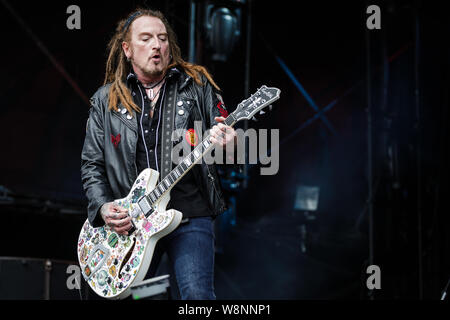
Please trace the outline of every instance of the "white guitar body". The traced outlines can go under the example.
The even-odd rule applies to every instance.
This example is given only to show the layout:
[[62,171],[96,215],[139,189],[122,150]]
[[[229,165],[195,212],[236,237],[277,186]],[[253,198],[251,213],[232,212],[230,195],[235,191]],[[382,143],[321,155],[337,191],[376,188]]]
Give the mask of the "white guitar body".
[[159,239],[165,236],[177,228],[182,218],[182,212],[172,209],[166,211],[166,207],[170,199],[170,192],[163,195],[153,206],[155,211],[146,217],[137,203],[140,198],[154,189],[158,181],[159,173],[151,169],[145,169],[139,175],[127,197],[113,201],[128,210],[136,230],[128,236],[120,235],[115,232],[107,225],[94,229],[86,219],[79,236],[77,249],[79,262],[83,276],[90,286],[99,296],[110,299],[123,299],[131,294],[130,286],[136,283],[142,282],[151,263],[155,247]]

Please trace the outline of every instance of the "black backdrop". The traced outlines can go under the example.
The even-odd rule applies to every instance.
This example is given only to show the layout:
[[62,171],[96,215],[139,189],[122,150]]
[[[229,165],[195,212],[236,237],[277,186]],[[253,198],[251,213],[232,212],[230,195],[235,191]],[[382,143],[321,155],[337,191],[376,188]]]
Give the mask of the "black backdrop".
[[[407,1],[376,1],[382,10],[382,30],[366,31],[366,3],[358,1],[348,2],[317,1],[298,4],[286,1],[276,3],[254,0],[252,6],[250,93],[263,84],[282,88],[282,95],[268,118],[248,125],[256,129],[280,129],[279,172],[272,176],[260,176],[258,164],[249,169],[248,187],[236,196],[236,226],[221,219],[220,249],[217,258],[217,290],[219,298],[283,298],[290,299],[367,298],[365,267],[369,264],[368,97],[371,96],[374,210],[374,263],[380,265],[383,273],[382,288],[374,296],[381,298],[438,298],[449,276],[449,246],[446,195],[447,180],[449,49],[446,40],[450,30],[444,10],[435,3]],[[89,107],[85,98],[91,96],[103,81],[107,42],[114,31],[115,23],[137,5],[146,5],[163,11],[173,25],[185,58],[188,52],[189,0],[177,1],[132,1],[111,3],[106,1],[8,2],[13,12],[2,3],[0,7],[2,30],[2,74],[0,86],[3,151],[1,159],[1,186],[11,191],[8,195],[16,201],[2,200],[2,212],[10,245],[1,247],[0,255],[76,260],[75,245],[79,229],[85,218],[85,201],[80,182],[80,154]],[[225,103],[230,110],[244,98],[245,54],[245,26],[243,22],[242,38],[227,63],[212,61],[208,49],[199,44],[201,62],[207,66],[222,89]],[[293,210],[297,185],[320,185],[320,200],[316,221],[310,226],[307,252],[300,251],[301,215]],[[317,114],[280,64],[281,59],[321,110],[334,101],[334,106],[324,113],[333,130],[320,119],[310,120]],[[81,30],[68,30],[66,7],[75,3],[81,7]],[[49,54],[69,74],[78,88],[78,93],[51,61]],[[367,58],[367,35],[370,39],[370,62]],[[371,83],[366,82],[369,63]]]

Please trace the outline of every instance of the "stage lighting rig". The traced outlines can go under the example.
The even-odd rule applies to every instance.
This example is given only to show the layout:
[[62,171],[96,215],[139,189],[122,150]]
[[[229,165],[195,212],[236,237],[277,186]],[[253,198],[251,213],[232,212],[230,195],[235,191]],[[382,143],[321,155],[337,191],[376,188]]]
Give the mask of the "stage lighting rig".
[[212,51],[212,60],[224,62],[228,59],[241,36],[242,15],[242,11],[247,1],[229,0],[227,1],[207,1],[205,8],[205,25],[207,45]]

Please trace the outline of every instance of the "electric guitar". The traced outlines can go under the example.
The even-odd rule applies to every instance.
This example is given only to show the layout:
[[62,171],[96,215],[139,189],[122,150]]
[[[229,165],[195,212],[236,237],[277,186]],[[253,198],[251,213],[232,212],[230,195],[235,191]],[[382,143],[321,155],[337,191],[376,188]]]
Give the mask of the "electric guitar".
[[[113,201],[128,210],[132,223],[132,228],[128,231],[128,235],[120,235],[106,225],[94,229],[86,219],[79,236],[77,248],[78,258],[83,277],[94,291],[100,296],[109,299],[124,299],[132,293],[129,287],[142,281],[145,276],[150,265],[157,241],[177,228],[182,219],[182,213],[173,209],[165,210],[170,198],[170,190],[204,155],[214,147],[209,135],[191,151],[162,181],[158,183],[159,173],[155,170],[147,168],[140,173],[127,197]],[[263,113],[262,109],[278,99],[280,95],[280,90],[276,88],[269,88],[264,85],[253,95],[239,104],[234,112],[225,119],[224,124],[231,126],[241,120],[249,120],[258,112]]]

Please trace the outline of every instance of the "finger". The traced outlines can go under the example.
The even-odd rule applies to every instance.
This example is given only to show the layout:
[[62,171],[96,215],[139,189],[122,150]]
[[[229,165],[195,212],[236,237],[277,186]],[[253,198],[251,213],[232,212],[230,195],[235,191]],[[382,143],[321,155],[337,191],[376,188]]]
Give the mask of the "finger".
[[215,144],[219,144],[220,146],[220,140],[219,142],[218,138],[211,136],[210,141],[211,139],[211,142]]
[[114,213],[110,213],[108,217],[111,220],[117,221],[125,219],[129,217],[130,216],[126,213],[120,213],[116,212]]
[[220,126],[216,125],[210,130],[210,134],[216,141],[216,142],[221,140],[221,138],[224,138],[226,134],[227,133],[223,131],[218,127]]
[[227,135],[223,138],[225,143],[226,144],[227,144],[234,140],[233,136],[228,134],[225,134]]
[[221,131],[222,132],[218,132],[214,134],[214,138],[215,138],[220,141],[221,140],[225,139],[226,135],[226,133],[225,133]]
[[123,220],[124,221],[110,221],[109,225],[115,230],[121,228],[123,228],[125,226],[131,226],[131,223],[132,222]]
[[229,130],[228,129],[227,134],[228,136],[234,139],[237,135],[236,131],[233,129]]
[[218,137],[224,137],[229,133],[231,133],[230,128],[231,127],[223,126],[222,127],[218,127],[214,130],[213,131],[213,136]]
[[120,235],[128,235],[128,232],[126,231],[120,231],[116,230],[114,231]]
[[215,126],[211,129],[210,135],[211,133],[211,136],[217,138],[220,134],[221,132],[219,128]]
[[119,227],[125,224],[127,224],[131,222],[131,218],[127,217],[129,218],[122,219],[110,220],[110,224],[116,227]]
[[214,143],[222,147],[224,146],[225,142],[226,141],[222,138],[220,137],[216,137],[218,138],[215,138],[215,142]]
[[128,230],[132,227],[131,223],[129,223],[123,226],[117,227],[114,228],[114,229],[117,233],[122,234],[128,234]]
[[216,117],[213,119],[217,122],[221,122],[225,121],[225,118],[223,117]]
[[226,132],[226,131],[230,131],[230,129],[233,129],[229,126],[227,126],[221,123],[218,123],[217,125],[220,130]]
[[132,228],[132,223],[130,222],[128,222],[118,228],[125,230],[128,230]]
[[132,226],[131,223],[128,223],[128,224],[121,226],[116,227],[114,228],[116,232],[121,233],[122,233],[129,230]]
[[123,208],[123,207],[116,204],[113,204],[113,209],[111,210],[114,210],[116,212],[124,213],[128,212],[128,209]]
[[219,125],[214,125],[211,130],[213,132],[219,132],[220,130],[221,129],[217,126]]

